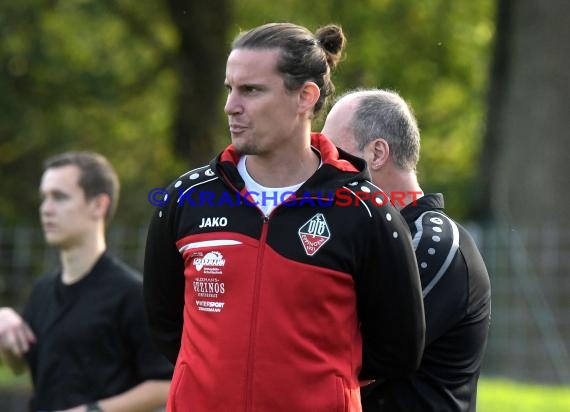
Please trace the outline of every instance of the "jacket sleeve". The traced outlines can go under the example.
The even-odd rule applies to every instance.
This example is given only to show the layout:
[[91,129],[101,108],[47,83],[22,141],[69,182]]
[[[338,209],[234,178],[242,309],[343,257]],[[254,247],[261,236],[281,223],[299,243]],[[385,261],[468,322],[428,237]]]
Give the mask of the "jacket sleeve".
[[136,372],[136,376],[141,382],[147,380],[168,380],[172,378],[173,368],[164,356],[158,352],[152,343],[146,321],[146,317],[140,316],[143,311],[143,300],[142,285],[139,278],[138,281],[128,286],[125,286],[125,299],[120,316],[121,325],[120,332],[127,343],[129,341],[131,365]]
[[144,265],[144,294],[145,306],[151,335],[159,350],[174,364],[177,358],[180,348],[183,322],[184,292],[185,281],[184,274],[184,262],[176,246],[176,235],[174,222],[176,217],[176,201],[175,192],[170,190],[170,203],[156,209],[150,223],[147,236]]
[[363,364],[360,379],[370,379],[395,378],[409,375],[419,367],[425,341],[425,323],[421,287],[416,260],[409,231],[404,220],[397,210],[389,205],[374,208],[368,246],[367,259],[363,259],[360,273],[355,277],[358,306],[363,342]]

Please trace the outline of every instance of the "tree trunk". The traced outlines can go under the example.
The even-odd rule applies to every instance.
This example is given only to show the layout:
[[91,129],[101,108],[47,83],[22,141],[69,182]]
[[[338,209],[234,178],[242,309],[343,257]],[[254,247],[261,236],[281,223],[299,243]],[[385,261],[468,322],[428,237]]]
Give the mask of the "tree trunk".
[[524,0],[515,1],[501,0],[499,5],[496,52],[491,78],[488,124],[485,147],[483,152],[484,202],[493,217],[517,226],[539,226],[545,223],[568,226],[570,219],[566,207],[570,202],[570,193],[565,186],[569,183],[570,147],[568,97],[570,93],[570,49],[568,41],[570,37],[570,2],[563,0],[550,0],[546,1]]
[[[479,216],[491,217],[499,234],[499,257],[506,260],[505,264],[490,269],[493,286],[493,321],[490,344],[508,341],[507,347],[517,348],[494,359],[488,372],[498,372],[520,378],[565,383],[570,383],[570,357],[569,353],[570,331],[566,320],[570,305],[567,289],[570,266],[570,214],[567,209],[570,199],[568,187],[570,160],[569,108],[570,84],[570,2],[566,0],[499,0],[495,56],[491,73],[487,127],[481,163],[482,195],[479,207]],[[538,374],[543,365],[547,365],[548,374]]]
[[224,120],[221,103],[226,60],[229,47],[227,35],[231,17],[231,2],[227,0],[213,0],[206,2],[200,2],[189,0],[167,0],[173,20],[179,31],[181,44],[178,70],[180,78],[180,86],[173,132],[173,148],[178,157],[186,160],[192,168],[206,163],[213,157],[223,138],[219,133]]

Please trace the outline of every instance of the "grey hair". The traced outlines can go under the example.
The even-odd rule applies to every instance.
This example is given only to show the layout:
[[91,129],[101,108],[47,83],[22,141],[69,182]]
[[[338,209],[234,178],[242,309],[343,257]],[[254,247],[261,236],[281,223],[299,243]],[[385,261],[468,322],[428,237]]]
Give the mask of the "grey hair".
[[343,96],[356,93],[358,98],[357,103],[357,108],[353,116],[351,123],[358,149],[362,151],[368,143],[378,138],[382,138],[388,143],[392,157],[396,165],[405,170],[415,170],[420,157],[420,134],[416,119],[411,108],[399,94],[390,90],[369,89],[365,90],[358,90],[347,93]]

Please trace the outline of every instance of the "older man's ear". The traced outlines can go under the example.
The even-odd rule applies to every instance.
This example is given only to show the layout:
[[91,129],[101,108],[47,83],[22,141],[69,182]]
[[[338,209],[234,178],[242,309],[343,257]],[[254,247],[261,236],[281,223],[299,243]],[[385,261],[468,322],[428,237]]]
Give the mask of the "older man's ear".
[[388,143],[383,138],[378,138],[369,143],[364,149],[363,153],[369,169],[374,171],[378,170],[382,167],[388,162],[390,151]]

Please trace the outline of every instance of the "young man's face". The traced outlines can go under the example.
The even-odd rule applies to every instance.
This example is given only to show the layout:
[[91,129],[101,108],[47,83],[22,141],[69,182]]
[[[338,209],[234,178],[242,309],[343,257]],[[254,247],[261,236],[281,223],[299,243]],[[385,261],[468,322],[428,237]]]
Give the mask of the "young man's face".
[[225,111],[228,116],[230,131],[233,145],[237,151],[243,154],[260,155],[268,154],[275,150],[285,150],[287,144],[295,140],[295,135],[299,132],[302,122],[305,118],[299,112],[299,93],[286,90],[283,77],[277,71],[276,67],[279,54],[279,49],[262,50],[234,49],[229,56],[227,63],[225,84],[228,90],[228,94]]
[[80,169],[73,164],[60,167],[50,168],[45,171],[42,177],[39,191],[41,196],[40,217],[46,241],[49,245],[65,249],[81,244],[86,239],[86,234],[95,229],[98,218],[93,204],[94,200],[87,201],[83,190],[79,185]]

